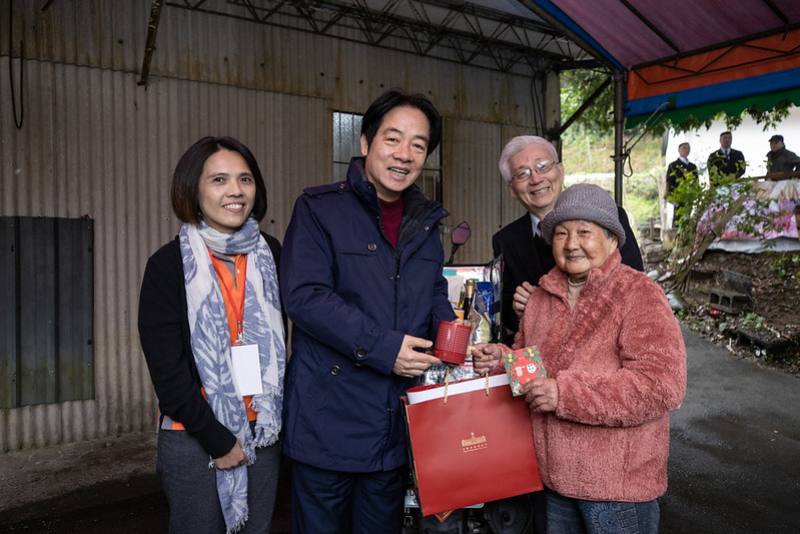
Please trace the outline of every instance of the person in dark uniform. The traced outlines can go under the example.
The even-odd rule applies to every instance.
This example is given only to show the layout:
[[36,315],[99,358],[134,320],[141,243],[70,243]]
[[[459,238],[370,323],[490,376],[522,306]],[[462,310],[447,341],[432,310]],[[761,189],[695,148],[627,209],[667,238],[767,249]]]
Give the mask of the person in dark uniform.
[[779,172],[791,172],[800,171],[800,157],[795,153],[785,148],[783,135],[773,135],[769,140],[770,146],[770,150],[767,154],[767,167],[768,173]]
[[720,149],[715,151],[710,154],[707,161],[710,183],[712,187],[716,187],[722,177],[733,176],[738,178],[744,175],[746,168],[746,162],[742,152],[732,148],[732,134],[729,130],[720,134]]
[[[564,174],[563,165],[558,159],[555,147],[546,139],[536,136],[520,136],[509,140],[502,152],[499,162],[500,172],[511,194],[525,208],[526,213],[494,234],[492,240],[493,253],[495,257],[502,254],[504,262],[501,318],[503,326],[501,341],[511,344],[518,327],[518,316],[514,309],[515,305],[522,312],[527,294],[533,286],[537,285],[540,278],[555,266],[551,248],[544,241],[538,228],[539,223],[552,209],[563,188]],[[626,212],[619,206],[619,216],[627,236],[625,245],[621,250],[623,263],[643,271],[643,264],[639,248],[630,226]],[[514,294],[521,285],[519,295]]]
[[690,179],[694,181],[698,181],[697,166],[688,160],[688,156],[690,152],[690,143],[684,142],[678,146],[679,157],[668,165],[667,172],[667,196],[669,197],[676,188],[686,179]]
[[[675,201],[670,199],[672,194],[678,186],[686,180],[690,180],[699,185],[699,178],[697,166],[688,160],[688,156],[690,152],[690,145],[687,141],[678,145],[679,157],[668,165],[667,171],[666,182],[667,188],[666,195],[667,201],[674,205],[676,212],[681,206]],[[674,220],[675,227],[679,224],[679,218],[676,213]]]

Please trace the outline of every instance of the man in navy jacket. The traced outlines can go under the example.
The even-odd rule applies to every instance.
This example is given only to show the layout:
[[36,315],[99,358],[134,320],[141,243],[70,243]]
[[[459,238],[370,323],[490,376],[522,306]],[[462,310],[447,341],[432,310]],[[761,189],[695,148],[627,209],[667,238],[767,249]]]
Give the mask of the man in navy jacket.
[[294,460],[292,475],[292,533],[358,532],[363,533],[400,532],[407,468],[406,436],[400,399],[414,378],[439,360],[421,351],[429,347],[438,321],[455,318],[447,298],[447,286],[442,274],[443,250],[439,235],[439,221],[447,214],[440,204],[425,197],[415,183],[429,154],[437,147],[441,134],[441,117],[427,98],[389,90],[372,103],[362,119],[361,158],[353,158],[345,181],[306,189],[297,202],[285,238],[281,266],[281,285],[285,308],[294,325],[291,357],[287,368],[284,422],[284,453]]

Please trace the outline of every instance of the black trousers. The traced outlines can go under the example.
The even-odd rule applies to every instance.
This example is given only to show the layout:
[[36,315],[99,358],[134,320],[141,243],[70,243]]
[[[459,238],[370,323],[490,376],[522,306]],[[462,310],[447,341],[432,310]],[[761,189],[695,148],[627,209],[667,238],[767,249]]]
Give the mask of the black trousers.
[[292,534],[398,534],[401,530],[407,468],[403,467],[395,470],[364,473],[339,472],[322,469],[295,461],[292,465]]

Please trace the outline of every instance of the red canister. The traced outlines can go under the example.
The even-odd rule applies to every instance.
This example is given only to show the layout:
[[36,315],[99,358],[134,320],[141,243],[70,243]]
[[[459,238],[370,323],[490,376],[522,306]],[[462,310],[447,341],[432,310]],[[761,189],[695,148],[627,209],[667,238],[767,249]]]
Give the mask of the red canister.
[[471,329],[471,325],[458,321],[440,321],[434,346],[434,355],[442,361],[450,364],[459,365],[464,363],[469,344]]

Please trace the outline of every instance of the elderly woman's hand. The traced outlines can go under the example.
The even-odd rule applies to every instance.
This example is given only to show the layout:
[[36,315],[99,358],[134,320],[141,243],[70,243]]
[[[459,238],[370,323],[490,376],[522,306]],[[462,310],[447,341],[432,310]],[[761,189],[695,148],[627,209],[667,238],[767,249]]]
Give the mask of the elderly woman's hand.
[[534,288],[529,282],[525,281],[516,288],[513,298],[512,304],[512,308],[517,316],[518,317],[522,317],[528,300],[529,299]]
[[475,371],[480,375],[484,375],[490,372],[496,368],[503,352],[502,346],[498,344],[477,344],[472,348],[473,366]]
[[543,412],[554,412],[558,404],[558,389],[557,380],[550,378],[537,378],[523,385],[523,391],[525,394],[525,399],[532,411]]

